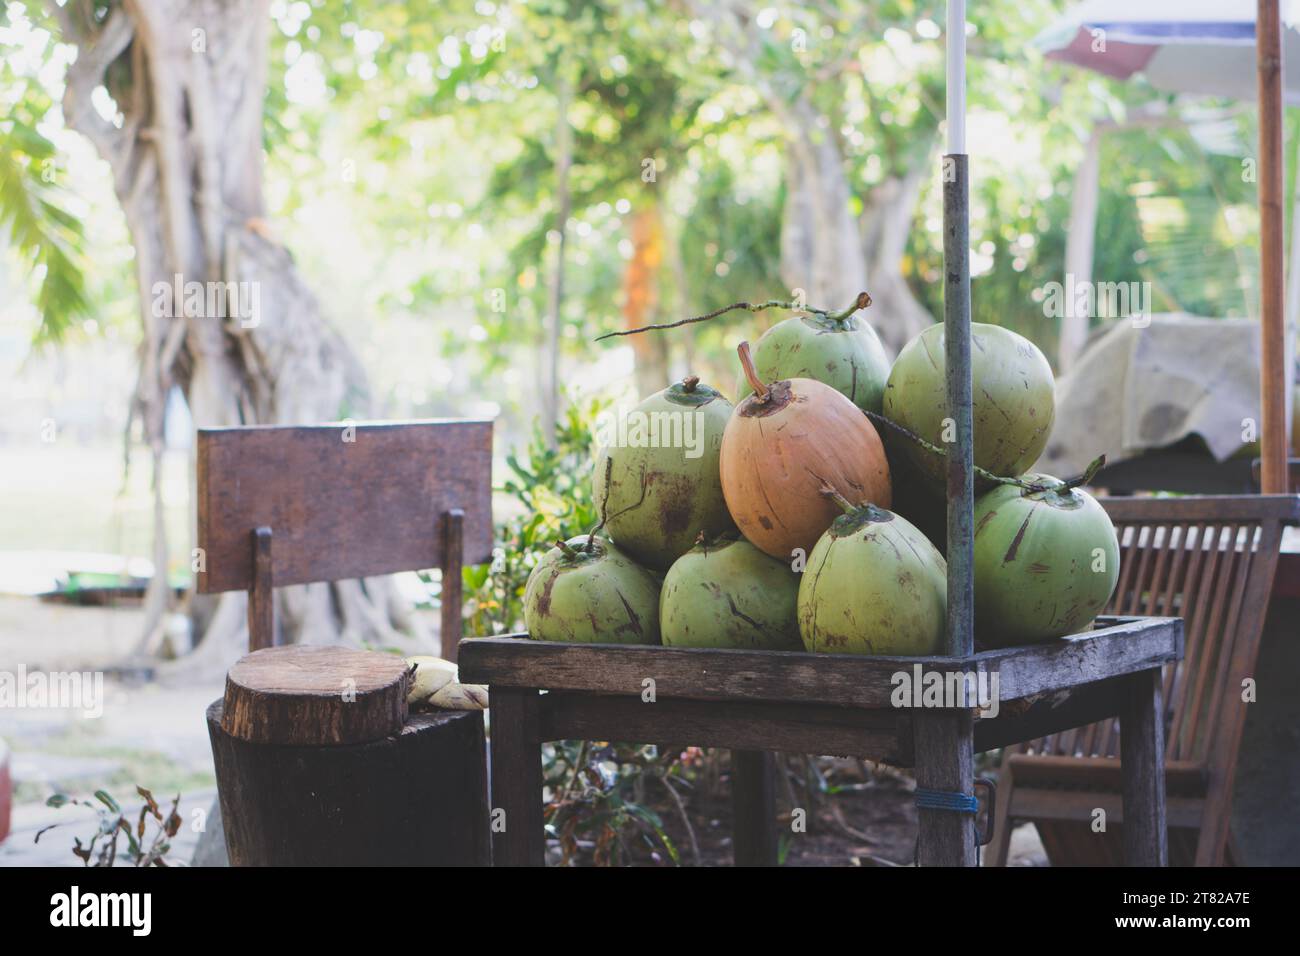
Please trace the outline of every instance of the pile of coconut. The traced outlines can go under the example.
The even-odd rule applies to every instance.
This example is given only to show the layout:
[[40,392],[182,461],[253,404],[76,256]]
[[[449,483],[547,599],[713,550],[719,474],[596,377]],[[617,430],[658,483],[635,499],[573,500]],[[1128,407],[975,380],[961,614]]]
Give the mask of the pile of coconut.
[[[526,586],[525,615],[529,635],[538,640],[892,655],[942,654],[946,618],[945,449],[955,438],[946,410],[944,327],[933,325],[908,343],[891,366],[880,340],[860,310],[871,301],[865,294],[847,311],[798,313],[767,330],[752,351],[742,342],[736,404],[693,376],[648,397],[631,412],[643,423],[693,417],[690,443],[613,440],[599,451],[592,478],[603,521],[593,532],[560,542],[539,561]],[[1049,364],[1037,346],[1010,330],[979,323],[972,325],[974,456],[976,470],[975,547],[976,638],[983,648],[1037,642],[1080,631],[1104,608],[1118,580],[1117,534],[1104,510],[1081,487],[1091,473],[1069,481],[1027,472],[1045,448],[1054,418],[1054,382]]]

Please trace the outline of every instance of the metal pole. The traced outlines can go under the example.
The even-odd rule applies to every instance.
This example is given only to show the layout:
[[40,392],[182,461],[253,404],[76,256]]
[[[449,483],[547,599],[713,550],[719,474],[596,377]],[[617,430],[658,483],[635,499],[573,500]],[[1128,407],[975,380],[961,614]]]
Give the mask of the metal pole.
[[1292,371],[1286,367],[1283,260],[1282,66],[1281,26],[1278,0],[1257,0],[1256,40],[1259,111],[1259,192],[1261,244],[1261,371],[1260,380],[1261,414],[1260,431],[1262,464],[1260,489],[1268,495],[1288,492],[1286,382]]
[[[965,0],[949,0],[947,22],[947,154],[943,157],[945,362],[948,414],[953,420],[955,441],[947,444],[948,525],[947,653],[961,657],[973,652],[973,444],[968,231],[969,185],[965,137]],[[964,710],[922,710],[913,718],[917,788],[965,794],[973,791],[973,714]],[[918,810],[917,862],[921,865],[973,866],[975,862],[974,816],[947,810],[922,808]]]
[[948,654],[959,657],[973,652],[973,443],[969,246],[969,174],[965,143],[965,0],[950,0],[948,7],[948,57],[947,94],[948,152],[943,161],[945,367],[948,411],[955,440],[947,445]]

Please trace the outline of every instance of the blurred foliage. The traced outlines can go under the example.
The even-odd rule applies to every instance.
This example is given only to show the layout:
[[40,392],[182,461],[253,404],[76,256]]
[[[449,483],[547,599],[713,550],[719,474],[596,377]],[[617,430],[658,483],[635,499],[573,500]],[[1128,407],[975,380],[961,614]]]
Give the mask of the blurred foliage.
[[[934,157],[943,107],[942,0],[836,1],[783,8],[752,7],[755,43],[741,61],[720,44],[712,8],[680,0],[416,0],[401,4],[275,0],[265,125],[268,204],[285,239],[361,345],[388,415],[500,412],[506,433],[529,434],[555,242],[555,152],[561,76],[575,83],[567,115],[575,143],[562,345],[564,378],[595,373],[597,388],[625,388],[626,376],[601,377],[602,359],[626,352],[626,342],[594,347],[591,337],[620,325],[631,218],[651,205],[664,215],[667,241],[657,277],[656,320],[698,313],[738,299],[787,294],[779,269],[786,130],[760,89],[808,99],[843,156],[855,210],[868,209],[875,190]],[[1042,286],[1061,279],[1072,179],[1092,122],[1123,123],[1140,111],[1165,110],[1173,121],[1109,135],[1105,141],[1094,274],[1100,282],[1151,281],[1158,307],[1216,315],[1251,314],[1256,296],[1255,186],[1240,169],[1254,149],[1254,112],[1174,100],[1137,79],[1122,83],[1044,60],[1030,42],[1061,10],[1052,0],[1024,0],[1009,17],[1006,3],[972,5],[968,95],[974,183],[971,229],[976,317],[1018,329],[1054,355],[1057,321],[1042,312]],[[0,215],[34,274],[40,337],[52,337],[84,314],[124,310],[103,298],[130,286],[130,260],[110,264],[127,281],[86,293],[80,213],[63,186],[40,176],[57,143],[59,86],[48,69],[64,50],[16,30],[5,33],[24,56],[5,56],[0,85],[8,115],[0,123]],[[689,368],[723,384],[734,379],[734,340],[761,332],[775,317],[735,316],[666,337],[675,376]],[[899,267],[926,309],[941,312],[941,239],[937,177],[927,177]],[[4,21],[53,30],[48,12],[9,3]],[[426,332],[437,356],[431,368],[399,345]]]
[[558,540],[586,533],[597,525],[599,517],[592,481],[596,416],[607,406],[603,401],[569,401],[561,417],[553,443],[535,426],[531,440],[522,457],[516,450],[506,456],[509,476],[498,491],[510,496],[512,516],[497,526],[497,541],[492,562],[463,568],[466,616],[464,632],[467,637],[488,636],[523,631],[523,593],[530,572],[544,553]]
[[9,62],[0,65],[0,87],[5,90],[9,114],[0,120],[0,227],[6,227],[11,243],[30,268],[34,286],[34,304],[41,318],[36,334],[37,341],[58,341],[74,320],[92,314],[86,290],[83,224],[60,180],[58,152],[50,139],[40,131],[40,123],[54,106],[50,97],[33,78],[15,75]]

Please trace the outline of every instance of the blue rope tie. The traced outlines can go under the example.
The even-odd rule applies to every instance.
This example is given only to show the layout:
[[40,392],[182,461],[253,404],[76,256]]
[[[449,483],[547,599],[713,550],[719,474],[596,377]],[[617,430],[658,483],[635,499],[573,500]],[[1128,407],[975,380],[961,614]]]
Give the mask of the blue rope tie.
[[934,810],[942,810],[974,814],[978,813],[979,807],[978,800],[973,794],[917,787],[915,791],[915,804],[919,809]]
[[[957,812],[975,815],[979,813],[979,802],[974,794],[926,788],[918,786],[915,790],[915,804],[919,809]],[[988,789],[989,806],[987,832],[982,835],[977,833],[975,837],[975,848],[976,866],[980,866],[981,856],[981,848],[991,840],[992,836],[996,789],[993,780],[982,776],[974,781],[974,787],[984,786]],[[919,851],[919,836],[918,849],[914,851],[914,865]]]

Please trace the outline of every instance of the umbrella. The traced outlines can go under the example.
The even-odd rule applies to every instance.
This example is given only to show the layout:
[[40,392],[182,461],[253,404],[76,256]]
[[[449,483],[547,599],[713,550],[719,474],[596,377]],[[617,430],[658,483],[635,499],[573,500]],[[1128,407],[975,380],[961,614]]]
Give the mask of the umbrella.
[[[1140,72],[1153,87],[1164,91],[1252,100],[1256,97],[1255,0],[1085,0],[1040,34],[1033,43],[1051,59],[1078,65],[1118,79],[1127,79]],[[1283,84],[1286,103],[1300,106],[1300,4],[1283,2],[1283,59],[1289,62]]]
[[[1034,44],[1049,57],[1124,80],[1140,72],[1156,88],[1172,92],[1252,99],[1258,96],[1260,105],[1259,177],[1261,216],[1262,369],[1261,376],[1262,440],[1265,492],[1286,491],[1286,462],[1293,337],[1285,333],[1282,311],[1281,174],[1281,114],[1283,101],[1300,105],[1300,4],[1287,0],[1146,0],[1085,0],[1037,37]],[[1300,234],[1293,233],[1293,254],[1300,250]],[[1256,43],[1256,12],[1264,18]],[[1300,277],[1300,262],[1293,260],[1293,280]],[[1292,319],[1300,297],[1293,286]],[[1300,232],[1300,215],[1293,225]]]

